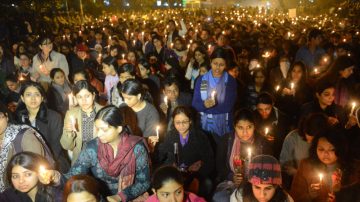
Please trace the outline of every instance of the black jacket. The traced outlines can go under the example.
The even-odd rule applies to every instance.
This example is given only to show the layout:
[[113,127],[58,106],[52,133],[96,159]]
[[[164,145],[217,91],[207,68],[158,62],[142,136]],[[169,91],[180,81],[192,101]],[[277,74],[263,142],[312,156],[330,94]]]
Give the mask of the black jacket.
[[201,177],[206,177],[210,175],[214,169],[214,155],[207,136],[200,130],[192,128],[189,135],[188,143],[183,146],[181,146],[179,135],[177,131],[173,130],[168,133],[163,143],[160,144],[158,153],[155,157],[160,165],[165,164],[171,164],[175,163],[174,146],[174,142],[178,143],[179,153],[179,163],[187,166],[191,165],[197,161],[202,160],[202,165],[198,173]]

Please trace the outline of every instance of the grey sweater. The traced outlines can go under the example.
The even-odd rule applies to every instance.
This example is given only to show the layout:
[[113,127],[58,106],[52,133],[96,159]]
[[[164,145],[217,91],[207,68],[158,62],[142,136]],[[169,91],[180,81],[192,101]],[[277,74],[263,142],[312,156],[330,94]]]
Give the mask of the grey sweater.
[[143,133],[143,137],[155,136],[156,134],[156,127],[159,123],[159,114],[155,107],[151,104],[147,102],[145,108],[138,112],[136,112],[138,121],[138,125],[142,132]]

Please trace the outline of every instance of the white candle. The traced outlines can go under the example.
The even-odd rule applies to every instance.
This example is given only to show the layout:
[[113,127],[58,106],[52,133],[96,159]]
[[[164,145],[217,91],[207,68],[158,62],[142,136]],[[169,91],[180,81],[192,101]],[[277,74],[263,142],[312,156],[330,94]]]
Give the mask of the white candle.
[[267,127],[265,127],[264,131],[266,137],[269,132],[269,128]]
[[125,57],[125,54],[122,54],[122,58],[124,61]]
[[172,42],[170,45],[171,49],[173,49],[174,44]]
[[156,135],[158,139],[159,137],[159,132],[160,126],[157,126],[156,129]]
[[190,48],[190,44],[188,44],[187,47],[188,51]]
[[208,50],[210,53],[211,47],[211,45],[208,45]]
[[321,185],[323,178],[323,174],[321,173],[319,173],[319,177],[320,183]]
[[77,131],[76,128],[76,119],[71,115],[69,119],[70,119],[71,127],[72,127],[72,131]]
[[318,69],[316,68],[314,68],[314,74],[318,74]]
[[249,162],[251,161],[251,158],[252,152],[250,147],[247,149]]
[[280,87],[280,85],[277,85],[275,89],[277,91],[279,91]]
[[293,95],[295,95],[295,85],[292,81],[290,85],[292,92],[293,90]]
[[350,111],[350,116],[353,115],[354,111],[356,107],[356,102],[352,102],[351,113]]
[[39,169],[39,173],[40,175],[44,175],[46,171],[45,166],[41,165],[40,165]]
[[164,102],[167,107],[168,107],[168,97],[166,95],[164,98]]
[[215,100],[216,93],[215,89],[214,91],[212,91],[211,95],[211,99],[214,100]]

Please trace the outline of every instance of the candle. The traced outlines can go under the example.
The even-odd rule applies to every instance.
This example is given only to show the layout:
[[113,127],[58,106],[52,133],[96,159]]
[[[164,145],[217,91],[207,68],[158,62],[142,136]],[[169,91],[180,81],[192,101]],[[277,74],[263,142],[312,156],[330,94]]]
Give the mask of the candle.
[[211,49],[211,45],[209,43],[208,48],[209,53]]
[[144,32],[141,33],[142,40],[144,40]]
[[188,44],[187,47],[187,49],[190,49],[190,44]]
[[164,98],[164,102],[167,107],[168,107],[168,97],[166,95]]
[[290,85],[292,91],[293,90],[294,90],[295,85],[292,81]]
[[193,40],[189,40],[189,43],[192,44]]
[[251,161],[251,158],[252,152],[250,147],[247,149],[249,162]]
[[171,49],[173,49],[174,44],[172,42],[170,45]]
[[326,57],[324,57],[323,61],[326,62],[328,61],[328,58]]
[[267,51],[261,56],[265,58],[266,58],[270,57],[270,53]]
[[135,47],[136,43],[136,40],[133,40],[133,44]]
[[44,175],[46,171],[45,166],[41,165],[40,165],[39,169],[39,173],[40,175]]
[[316,68],[314,68],[314,74],[318,74],[318,69]]
[[77,131],[76,128],[76,121],[75,117],[71,115],[69,119],[70,119],[70,120],[72,131],[76,132]]
[[101,53],[98,55],[99,59],[103,58],[102,57],[102,54]]
[[122,54],[122,58],[124,61],[125,57],[125,54]]
[[19,78],[19,81],[21,81],[25,80],[22,74],[21,74]]
[[81,29],[79,32],[79,35],[83,34],[82,33]]
[[215,100],[216,93],[215,89],[214,91],[212,91],[211,95],[211,99],[214,100]]
[[64,34],[62,37],[64,41],[66,36]]
[[159,137],[159,132],[160,126],[157,126],[156,129],[156,135],[158,139]]
[[280,87],[280,85],[277,85],[275,89],[277,91],[279,91]]
[[109,40],[113,39],[110,37],[112,36],[107,37],[109,38]]
[[322,184],[323,176],[322,172],[321,174],[320,172],[319,175],[320,184]]
[[350,116],[353,115],[354,111],[356,107],[356,102],[352,102],[351,113],[350,111]]
[[264,130],[265,136],[267,136],[269,132],[269,128],[267,127],[266,126]]

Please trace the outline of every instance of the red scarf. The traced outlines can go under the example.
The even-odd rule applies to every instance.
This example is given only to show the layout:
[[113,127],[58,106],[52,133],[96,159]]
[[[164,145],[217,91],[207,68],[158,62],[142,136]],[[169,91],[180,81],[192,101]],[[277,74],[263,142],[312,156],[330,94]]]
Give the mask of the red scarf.
[[109,144],[98,142],[98,159],[101,166],[107,174],[113,177],[123,176],[134,175],[135,173],[136,159],[133,150],[136,144],[143,140],[140,137],[129,135],[126,133],[122,133],[120,138],[121,138],[120,142],[118,145],[118,150],[117,154],[114,159],[114,153],[113,149]]

